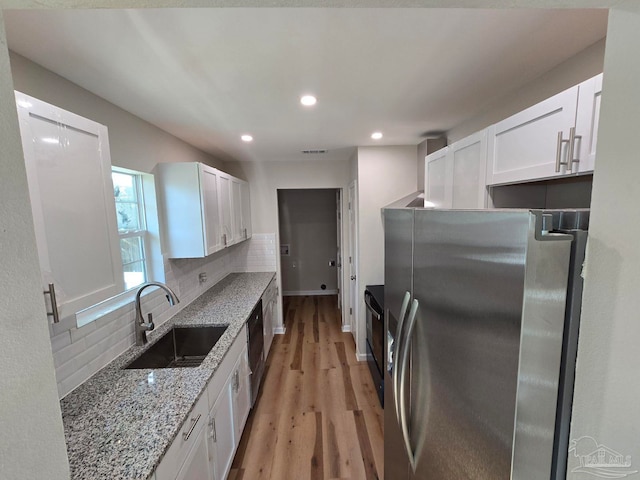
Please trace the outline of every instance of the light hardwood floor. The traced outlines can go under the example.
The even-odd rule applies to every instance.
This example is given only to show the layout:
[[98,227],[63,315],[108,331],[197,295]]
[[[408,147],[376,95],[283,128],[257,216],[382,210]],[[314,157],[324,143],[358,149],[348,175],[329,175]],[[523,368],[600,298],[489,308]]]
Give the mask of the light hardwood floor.
[[269,479],[274,480],[335,479],[365,480],[383,478],[383,415],[366,362],[356,362],[354,340],[350,333],[342,333],[336,296],[284,297],[285,335],[275,335],[258,398],[249,418],[231,469],[229,480],[248,480]]

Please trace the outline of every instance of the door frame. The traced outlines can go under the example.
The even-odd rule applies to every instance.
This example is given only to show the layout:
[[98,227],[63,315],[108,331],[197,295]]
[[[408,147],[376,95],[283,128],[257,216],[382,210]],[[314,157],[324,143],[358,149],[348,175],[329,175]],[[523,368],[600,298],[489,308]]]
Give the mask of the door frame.
[[347,209],[348,215],[348,232],[349,240],[348,244],[349,270],[347,273],[347,277],[355,276],[354,280],[350,279],[349,284],[348,303],[350,308],[349,321],[343,323],[343,331],[347,332],[351,332],[357,345],[359,318],[359,306],[360,304],[358,296],[359,289],[358,272],[358,208],[357,179],[349,184],[348,191],[348,205]]

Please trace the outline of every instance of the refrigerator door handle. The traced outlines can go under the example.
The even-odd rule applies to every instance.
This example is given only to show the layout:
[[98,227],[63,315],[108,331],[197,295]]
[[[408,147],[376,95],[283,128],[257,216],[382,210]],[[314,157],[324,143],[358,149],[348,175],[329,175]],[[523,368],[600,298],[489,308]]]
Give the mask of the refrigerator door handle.
[[395,338],[395,357],[393,360],[393,388],[395,408],[396,418],[398,423],[401,424],[399,401],[399,394],[398,390],[400,375],[399,376],[400,365],[397,361],[401,358],[402,342],[402,333],[405,319],[411,298],[411,294],[408,290],[404,296],[401,306]]
[[399,383],[400,424],[407,454],[414,472],[416,467],[416,458],[410,440],[408,421],[406,407],[406,369],[409,357],[410,344],[416,322],[416,318],[419,305],[418,299],[414,299],[412,303],[408,318],[407,334],[404,342],[405,344],[402,350],[402,355],[400,359],[400,385]]

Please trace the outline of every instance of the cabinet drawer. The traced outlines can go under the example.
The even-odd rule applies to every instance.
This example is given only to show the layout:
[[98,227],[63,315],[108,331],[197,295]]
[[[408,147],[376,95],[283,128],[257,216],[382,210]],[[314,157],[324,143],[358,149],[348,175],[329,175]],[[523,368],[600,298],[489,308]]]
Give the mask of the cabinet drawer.
[[200,433],[206,427],[209,409],[206,392],[200,398],[193,409],[188,416],[185,422],[162,459],[156,471],[156,480],[174,480],[179,472],[184,462],[187,458]]
[[243,327],[219,366],[213,377],[209,382],[207,389],[208,402],[209,408],[213,408],[229,377],[233,372],[234,367],[243,350],[247,345],[247,340],[246,327]]

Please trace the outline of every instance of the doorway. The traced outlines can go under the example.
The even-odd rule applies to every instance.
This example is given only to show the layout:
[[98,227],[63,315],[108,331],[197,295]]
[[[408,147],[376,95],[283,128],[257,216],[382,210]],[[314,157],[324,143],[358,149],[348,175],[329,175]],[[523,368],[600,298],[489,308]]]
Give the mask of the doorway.
[[340,289],[339,275],[341,262],[340,255],[341,247],[338,210],[336,204],[340,189],[278,189],[278,207],[282,292],[283,296],[339,295]]

